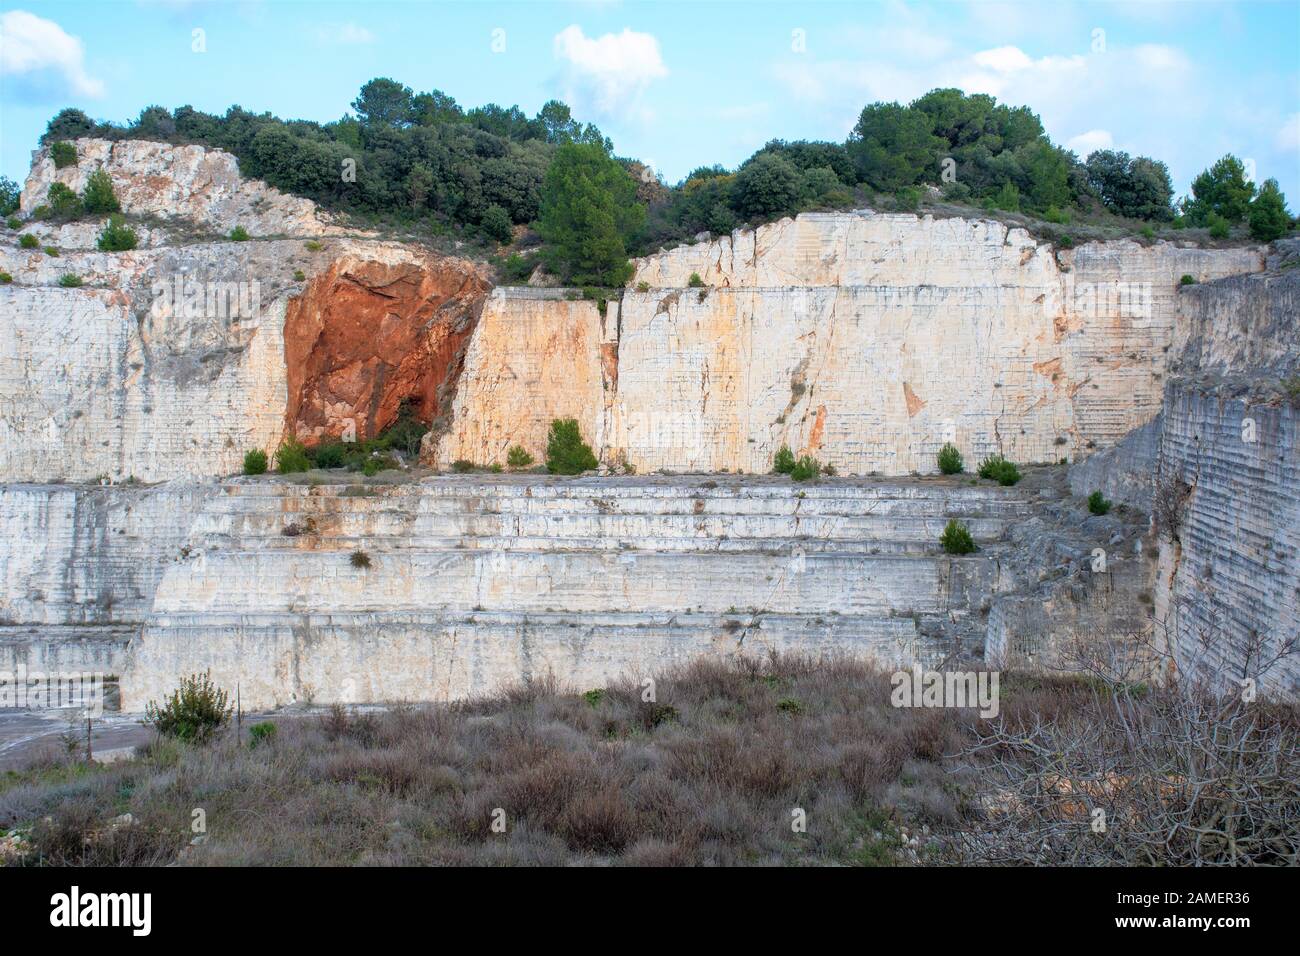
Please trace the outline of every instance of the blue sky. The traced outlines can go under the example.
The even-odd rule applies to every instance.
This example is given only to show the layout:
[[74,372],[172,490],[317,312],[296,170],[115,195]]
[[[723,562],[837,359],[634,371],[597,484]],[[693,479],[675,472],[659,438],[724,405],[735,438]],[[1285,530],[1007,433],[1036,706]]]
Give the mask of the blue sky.
[[[517,104],[531,115],[548,99],[559,96],[612,137],[617,153],[647,160],[672,183],[699,164],[735,165],[769,138],[843,139],[863,105],[874,100],[908,100],[938,86],[956,86],[1038,111],[1052,139],[1081,153],[1106,145],[1166,160],[1181,195],[1194,175],[1227,151],[1253,161],[1257,178],[1277,177],[1294,208],[1300,205],[1300,2],[1050,2],[904,3],[598,2],[462,3],[275,0],[101,0],[86,2],[26,2],[0,5],[0,172],[21,181],[47,119],[63,106],[77,106],[98,119],[128,120],[150,103],[223,112],[231,103],[289,118],[331,120],[343,114],[365,80],[388,75],[418,90],[442,89],[464,105]],[[203,30],[204,52],[194,52],[195,30]]]

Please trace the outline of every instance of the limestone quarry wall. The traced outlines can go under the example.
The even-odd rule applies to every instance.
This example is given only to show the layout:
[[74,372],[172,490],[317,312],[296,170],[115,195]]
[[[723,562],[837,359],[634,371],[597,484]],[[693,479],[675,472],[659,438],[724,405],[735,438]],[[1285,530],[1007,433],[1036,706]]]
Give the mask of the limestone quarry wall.
[[[0,244],[0,265],[15,281],[0,287],[0,481],[128,479],[152,481],[236,473],[247,449],[275,450],[285,432],[299,430],[306,440],[340,432],[343,421],[352,421],[361,440],[391,422],[402,399],[415,396],[432,413],[458,362],[487,283],[471,263],[395,243],[328,238],[313,249],[300,240],[192,243],[117,253],[66,250],[54,258],[8,239]],[[66,272],[82,278],[81,288],[63,288],[57,283]]]
[[607,400],[617,393],[618,302],[608,303],[603,316],[596,301],[570,298],[563,290],[497,287],[487,299],[471,339],[457,386],[445,434],[431,436],[435,461],[444,468],[456,460],[505,464],[509,448],[518,443],[538,462],[544,461],[550,421],[561,418],[576,418],[584,437],[596,447],[606,446]]
[[[607,464],[627,463],[639,470],[767,471],[780,445],[815,455],[846,474],[933,472],[938,448],[952,440],[972,461],[996,451],[1020,461],[1054,461],[1112,443],[1156,414],[1177,317],[1177,284],[1185,273],[1202,280],[1263,269],[1263,254],[1255,249],[1210,250],[1114,241],[1057,253],[1022,230],[990,221],[860,213],[811,214],[642,259],[614,321],[592,331],[547,362],[547,383],[534,376],[503,376],[497,353],[512,310],[520,311],[519,328],[527,327],[539,308],[525,295],[505,295],[471,347],[451,428],[434,455],[440,462],[463,456],[484,464],[500,461],[522,423],[519,407],[582,403],[585,434]],[[597,357],[604,369],[600,394],[591,387]],[[572,379],[573,394],[553,397],[554,381],[564,390]],[[694,274],[705,287],[689,287]]]

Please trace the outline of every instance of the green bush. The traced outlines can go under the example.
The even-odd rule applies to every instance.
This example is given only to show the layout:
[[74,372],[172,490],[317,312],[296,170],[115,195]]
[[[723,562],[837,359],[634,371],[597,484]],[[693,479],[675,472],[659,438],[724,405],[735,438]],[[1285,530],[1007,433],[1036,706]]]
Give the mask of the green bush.
[[274,739],[276,732],[276,725],[270,722],[261,722],[250,726],[250,747],[255,748],[260,744],[269,742]]
[[509,212],[500,205],[494,204],[487,208],[480,223],[480,227],[485,235],[501,243],[509,243],[513,239],[512,224]]
[[1057,240],[1057,245],[1061,248],[1066,249],[1070,249],[1074,247],[1074,240],[1069,234],[1063,234]]
[[994,480],[1005,486],[1015,485],[1022,477],[1016,465],[999,455],[987,457],[978,470],[979,477]]
[[705,284],[698,272],[692,272],[688,282],[689,287],[694,288],[699,288],[704,287]]
[[1279,238],[1292,228],[1292,221],[1285,204],[1285,200],[1276,179],[1267,179],[1250,205],[1248,220],[1251,237],[1261,241],[1270,242]]
[[55,182],[50,187],[48,193],[48,202],[51,217],[57,220],[67,220],[77,218],[83,211],[82,201],[69,187],[60,182]]
[[77,274],[67,273],[60,277],[58,281],[60,286],[66,288],[75,288],[83,285],[83,281]]
[[151,700],[146,707],[145,722],[155,728],[161,735],[191,742],[203,742],[217,732],[229,719],[233,709],[230,705],[228,692],[215,687],[207,673],[182,679],[180,686],[161,706]]
[[366,459],[362,467],[362,474],[368,477],[372,477],[381,471],[386,470],[392,470],[398,467],[396,462],[392,457],[385,455],[380,456],[373,456]]
[[8,272],[0,271],[0,285],[6,285],[12,283],[12,276]]
[[45,246],[43,251],[50,257],[59,257],[60,253],[57,247],[50,245],[49,246]]
[[306,277],[305,273],[301,270],[295,270],[293,274],[294,280],[300,282],[305,281]]
[[1091,514],[1100,516],[1108,513],[1112,507],[1112,502],[1104,498],[1100,491],[1094,491],[1089,496],[1087,500],[1089,510]]
[[250,236],[244,227],[238,225],[234,227],[229,235],[229,240],[240,242],[249,240]]
[[309,251],[316,252],[320,251],[323,247],[322,243],[316,240],[308,240],[305,244],[305,248]]
[[16,216],[11,216],[6,219],[6,224],[9,229],[16,231],[20,229],[22,225],[22,221]]
[[452,469],[455,473],[462,474],[470,473],[474,470],[474,466],[471,461],[463,459],[457,459],[452,464]]
[[790,472],[791,478],[797,482],[816,479],[821,472],[821,465],[814,457],[806,455],[799,458]]
[[36,236],[31,234],[24,234],[20,237],[19,244],[20,248],[25,249],[33,249],[38,248],[40,244]]
[[367,552],[359,549],[351,553],[349,560],[352,567],[360,569],[367,569],[371,567],[371,559]]
[[636,291],[639,293],[647,293],[650,289],[649,283],[645,280],[637,282]]
[[637,200],[637,185],[622,164],[610,155],[604,144],[567,142],[556,148],[541,184],[537,228],[545,243],[543,254],[549,271],[566,283],[621,287],[631,276],[634,269],[628,260],[627,245],[641,230],[646,220],[646,207]]
[[553,420],[548,433],[547,456],[546,463],[549,472],[553,474],[574,475],[598,468],[598,462],[591,448],[582,440],[578,424],[574,418]]
[[791,474],[795,468],[796,460],[788,445],[783,445],[775,455],[772,472],[776,474]]
[[243,475],[260,475],[266,473],[268,462],[268,458],[266,452],[260,449],[256,449],[246,452],[243,462]]
[[312,465],[303,445],[293,437],[284,440],[277,451],[275,456],[276,470],[281,474],[299,473],[308,471]]
[[1180,280],[1180,285],[1184,286],[1197,284],[1197,280],[1190,274],[1184,274]]
[[334,468],[343,467],[346,462],[346,448],[342,443],[332,442],[320,445],[309,451],[308,454],[318,468]]
[[938,465],[942,474],[949,475],[962,473],[964,469],[964,460],[958,448],[950,443],[945,443],[938,453]]
[[1230,223],[1226,218],[1216,213],[1209,213],[1206,220],[1209,227],[1209,233],[1212,238],[1219,239],[1224,239],[1228,237],[1230,232]]
[[969,554],[975,552],[977,548],[969,531],[966,526],[955,519],[951,519],[947,524],[940,538],[940,543],[946,554]]
[[100,251],[117,252],[133,250],[137,247],[138,239],[136,232],[131,227],[127,226],[120,215],[112,215],[98,239],[97,246]]
[[120,205],[113,189],[111,178],[105,170],[99,169],[89,176],[81,198],[81,204],[86,212],[93,215],[112,214],[120,211]]
[[509,467],[518,469],[528,467],[533,464],[534,460],[533,456],[525,449],[520,445],[515,444],[509,448],[507,456],[507,463]]
[[64,142],[55,142],[50,149],[50,155],[57,170],[77,164],[77,155],[75,147],[72,143]]

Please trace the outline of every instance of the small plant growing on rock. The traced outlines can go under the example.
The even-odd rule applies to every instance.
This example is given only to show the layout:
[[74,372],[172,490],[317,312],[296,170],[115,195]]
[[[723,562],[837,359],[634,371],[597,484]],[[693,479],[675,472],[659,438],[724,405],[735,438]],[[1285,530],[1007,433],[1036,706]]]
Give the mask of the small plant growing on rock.
[[979,477],[996,481],[1005,486],[1015,485],[1022,477],[1017,466],[1000,455],[996,455],[988,457],[981,464],[978,471]]
[[960,474],[964,469],[964,460],[959,450],[951,443],[946,443],[940,450],[938,456],[938,465],[942,474],[947,475]]
[[301,270],[295,270],[293,274],[294,280],[300,282],[305,281],[306,277],[305,273]]
[[244,457],[243,464],[243,475],[260,475],[266,473],[268,462],[268,458],[266,452],[260,449],[255,449],[247,452]]
[[1180,280],[1180,285],[1185,286],[1198,284],[1196,278],[1189,274],[1184,274]]
[[346,461],[346,449],[341,443],[333,442],[320,445],[308,453],[318,468],[334,468],[343,467]]
[[594,689],[586,692],[582,695],[586,703],[593,708],[598,706],[604,698],[605,694],[604,689]]
[[791,697],[785,697],[778,701],[777,705],[777,710],[783,713],[795,716],[802,714],[804,709],[802,704],[798,699]]
[[103,168],[92,173],[88,178],[81,197],[81,206],[86,213],[93,215],[110,214],[120,212],[120,204],[115,194],[109,174]]
[[806,455],[799,458],[790,473],[791,478],[797,482],[816,479],[821,474],[821,465],[814,457]]
[[534,460],[533,456],[525,449],[520,445],[517,444],[510,447],[507,454],[507,465],[512,468],[517,469],[525,468],[531,466]]
[[317,252],[322,250],[323,246],[319,241],[313,240],[309,240],[305,243],[305,247],[308,251]]
[[113,252],[129,251],[137,248],[138,238],[136,232],[129,226],[125,222],[120,215],[112,215],[97,241],[97,247],[100,251]]
[[475,469],[473,463],[464,459],[458,459],[452,463],[452,470],[458,474],[466,474],[471,472]]
[[969,530],[965,525],[955,519],[951,519],[947,524],[940,538],[940,543],[945,553],[957,555],[974,553],[977,549]]
[[276,470],[282,474],[306,472],[311,468],[311,462],[302,443],[291,437],[283,441],[276,453]]
[[60,182],[56,182],[50,186],[48,193],[48,201],[51,217],[57,220],[68,220],[77,218],[83,212],[83,204],[77,195],[66,185]]
[[72,143],[60,141],[53,144],[50,150],[50,154],[56,169],[62,169],[77,163],[77,156],[75,147]]
[[50,257],[59,257],[60,253],[57,247],[51,245],[49,246],[45,246],[43,251]]
[[12,283],[13,280],[11,275],[7,272],[0,271],[0,285],[6,285]]
[[649,283],[646,281],[638,281],[636,288],[637,293],[647,293],[650,289]]
[[548,431],[547,458],[546,462],[548,471],[553,474],[574,475],[598,468],[598,462],[590,446],[582,440],[578,423],[574,418],[553,420]]
[[185,741],[200,743],[210,739],[229,719],[233,710],[228,693],[213,684],[208,673],[182,678],[180,687],[160,705],[151,701],[146,706],[146,723],[154,727],[160,735]]
[[369,569],[371,566],[371,559],[367,552],[359,549],[351,553],[349,560],[352,567],[358,569]]
[[229,235],[230,240],[238,242],[247,241],[251,238],[245,228],[237,225],[238,226],[234,227]]
[[33,249],[38,248],[40,244],[35,235],[29,234],[24,234],[20,237],[19,244],[20,248],[25,249]]
[[6,219],[6,224],[10,230],[16,231],[20,229],[22,225],[22,221],[16,216],[11,216]]
[[66,273],[59,278],[59,286],[66,288],[76,288],[83,286],[83,280],[75,274],[71,273]]
[[702,278],[698,272],[692,272],[689,278],[688,285],[692,288],[702,288],[705,284]]
[[1089,495],[1087,500],[1088,508],[1091,514],[1099,516],[1107,514],[1112,509],[1112,503],[1104,497],[1100,491],[1094,491]]
[[791,474],[796,466],[796,459],[788,445],[783,445],[775,455],[772,472],[776,474]]

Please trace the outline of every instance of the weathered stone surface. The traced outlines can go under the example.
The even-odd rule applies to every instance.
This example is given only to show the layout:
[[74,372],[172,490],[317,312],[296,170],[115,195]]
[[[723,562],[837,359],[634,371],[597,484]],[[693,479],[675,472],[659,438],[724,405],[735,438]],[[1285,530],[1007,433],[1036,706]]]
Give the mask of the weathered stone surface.
[[[566,406],[579,399],[601,460],[647,469],[765,472],[781,444],[815,455],[846,474],[933,472],[938,448],[951,439],[971,462],[996,451],[1020,461],[1054,461],[1118,439],[1157,413],[1177,311],[1177,283],[1183,274],[1209,278],[1263,268],[1263,253],[1254,249],[1212,250],[1130,242],[1094,244],[1058,253],[1021,230],[990,221],[860,213],[810,214],[639,260],[633,283],[650,291],[625,293],[616,322],[601,326],[602,392],[594,393],[591,355],[572,355],[566,368],[579,374]],[[506,297],[481,349],[472,342],[451,432],[440,447],[473,449],[491,457],[536,431],[535,419],[521,420],[520,407],[546,406],[553,387],[535,377],[503,376],[497,357],[510,308],[537,311],[529,298]],[[590,353],[596,337],[593,330],[578,345]],[[701,276],[706,288],[688,288],[692,273]]]
[[489,285],[481,271],[466,260],[431,256],[401,256],[394,262],[378,262],[368,249],[368,258],[347,257],[336,260],[288,303],[284,330],[288,396],[287,424],[301,441],[349,435],[360,441],[372,437],[394,422],[403,402],[412,401],[420,418],[429,422],[444,412],[459,373],[465,345]]
[[602,316],[595,301],[568,298],[563,291],[508,287],[495,289],[487,300],[464,361],[471,374],[461,376],[449,418],[450,430],[430,436],[432,460],[444,467],[457,460],[505,465],[509,448],[518,443],[539,462],[544,461],[550,421],[561,418],[576,418],[584,439],[597,448],[604,444],[606,398],[616,392],[618,302],[610,302]]
[[108,172],[123,212],[131,214],[183,218],[223,235],[242,225],[251,236],[318,236],[348,232],[332,222],[310,200],[288,196],[258,180],[242,179],[235,156],[220,150],[136,140],[112,141],[85,137],[74,141],[78,163],[57,170],[46,146],[33,152],[32,168],[22,189],[20,213],[28,218],[36,207],[46,203],[50,185],[59,181],[80,194],[91,174],[102,168]]
[[[198,243],[114,253],[69,251],[56,258],[19,249],[12,238],[0,241],[0,268],[13,274],[14,283],[0,287],[0,480],[135,478],[149,481],[237,472],[248,449],[275,450],[289,423],[312,438],[343,417],[356,417],[361,438],[377,422],[381,428],[406,394],[437,400],[484,283],[464,262],[397,243],[327,238],[315,251],[299,240]],[[348,275],[390,279],[389,291],[363,291]],[[57,280],[67,272],[83,278],[82,288],[61,288]],[[350,392],[343,381],[368,361],[367,372]],[[312,292],[322,287],[341,299],[336,307]],[[289,327],[295,338],[285,343],[286,313],[297,300]],[[293,410],[286,347],[292,354]]]

